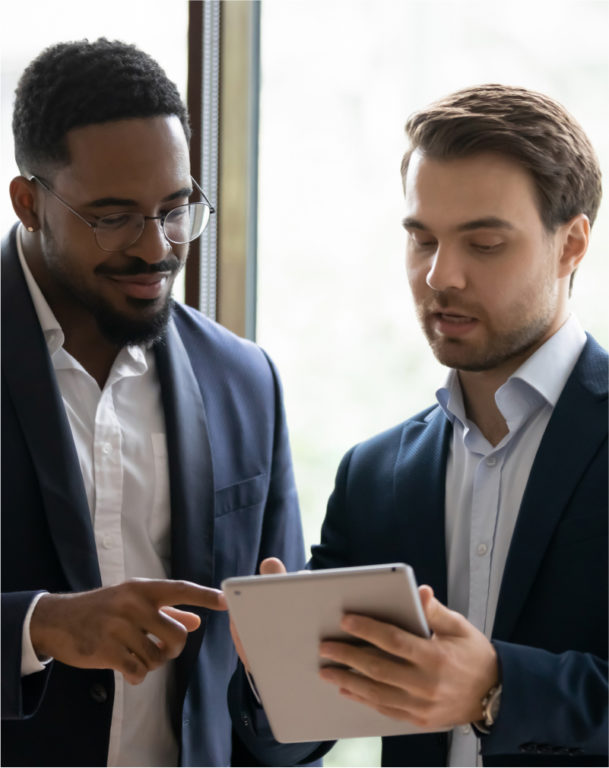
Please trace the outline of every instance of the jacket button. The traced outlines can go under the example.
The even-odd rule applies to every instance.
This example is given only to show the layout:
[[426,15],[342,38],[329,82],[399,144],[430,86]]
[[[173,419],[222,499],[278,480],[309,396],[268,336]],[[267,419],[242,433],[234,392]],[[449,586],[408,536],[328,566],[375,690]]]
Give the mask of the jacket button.
[[97,703],[105,703],[108,699],[108,693],[104,685],[98,683],[93,685],[92,685],[89,692],[92,699]]

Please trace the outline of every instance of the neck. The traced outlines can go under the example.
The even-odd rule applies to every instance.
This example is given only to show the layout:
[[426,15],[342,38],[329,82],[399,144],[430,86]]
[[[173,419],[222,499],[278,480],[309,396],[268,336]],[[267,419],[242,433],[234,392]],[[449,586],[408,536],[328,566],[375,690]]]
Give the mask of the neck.
[[467,417],[476,425],[487,440],[494,446],[498,444],[508,432],[507,424],[497,406],[495,399],[495,393],[508,377],[500,379],[488,374],[493,372],[467,372],[459,371],[458,375],[462,391],[464,404]]
[[65,337],[64,347],[69,354],[73,356],[96,381],[101,389],[103,389],[120,348],[110,343],[96,329],[95,340],[88,332],[81,333],[80,327],[77,332],[67,332],[64,324],[60,321]]
[[498,444],[509,431],[506,422],[498,408],[495,399],[496,392],[521,365],[538,349],[561,327],[568,317],[566,309],[558,315],[548,331],[531,347],[524,352],[507,360],[502,364],[489,370],[479,371],[457,371],[463,395],[464,404],[467,417],[476,425],[487,440],[494,446]]

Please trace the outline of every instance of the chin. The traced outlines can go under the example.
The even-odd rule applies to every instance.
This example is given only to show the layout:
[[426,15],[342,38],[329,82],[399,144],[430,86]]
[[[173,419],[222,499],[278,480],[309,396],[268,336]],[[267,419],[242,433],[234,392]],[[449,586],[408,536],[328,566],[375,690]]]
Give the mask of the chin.
[[128,315],[107,307],[99,308],[95,314],[97,323],[100,331],[109,342],[117,346],[140,345],[146,345],[156,342],[163,336],[169,320],[173,303],[172,299],[168,298],[156,312],[150,311],[159,300],[132,300],[131,305],[134,301],[141,311],[132,313]]

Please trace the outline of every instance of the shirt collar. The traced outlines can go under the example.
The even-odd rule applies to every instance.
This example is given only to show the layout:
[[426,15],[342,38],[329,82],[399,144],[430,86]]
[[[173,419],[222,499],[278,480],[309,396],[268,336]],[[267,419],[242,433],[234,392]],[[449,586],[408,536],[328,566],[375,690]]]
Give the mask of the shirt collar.
[[[586,335],[577,319],[574,315],[570,315],[560,329],[555,333],[520,366],[496,392],[495,397],[497,404],[511,431],[544,402],[554,407],[577,361],[586,342]],[[456,370],[450,370],[443,386],[436,391],[436,399],[451,423],[456,417],[467,430],[468,423],[458,376]]]
[[36,313],[43,332],[49,353],[51,357],[58,349],[62,347],[65,340],[65,337],[61,327],[33,276],[25,259],[21,240],[22,236],[22,225],[19,225],[16,239],[18,256]]
[[512,380],[519,380],[538,391],[551,406],[555,406],[566,383],[586,343],[586,336],[584,330],[575,316],[571,314],[559,330],[548,339],[534,354],[530,356],[499,390],[497,394]]
[[[20,223],[16,239],[18,256],[36,313],[44,335],[48,351],[51,358],[64,346],[65,336],[60,325],[33,276],[25,258],[22,245],[22,226]],[[143,346],[134,345],[125,347],[120,351],[116,361],[121,369],[121,375],[136,375],[147,371],[147,352]],[[72,367],[67,360],[58,360],[56,367]],[[69,354],[64,349],[65,357]]]

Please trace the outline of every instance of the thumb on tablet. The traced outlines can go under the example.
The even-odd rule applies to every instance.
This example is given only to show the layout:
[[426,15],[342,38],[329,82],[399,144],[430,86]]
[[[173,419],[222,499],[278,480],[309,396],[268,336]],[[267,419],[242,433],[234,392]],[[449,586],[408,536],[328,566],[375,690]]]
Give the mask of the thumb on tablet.
[[282,561],[278,558],[274,557],[264,559],[261,563],[260,568],[260,574],[263,575],[286,573],[286,569]]

